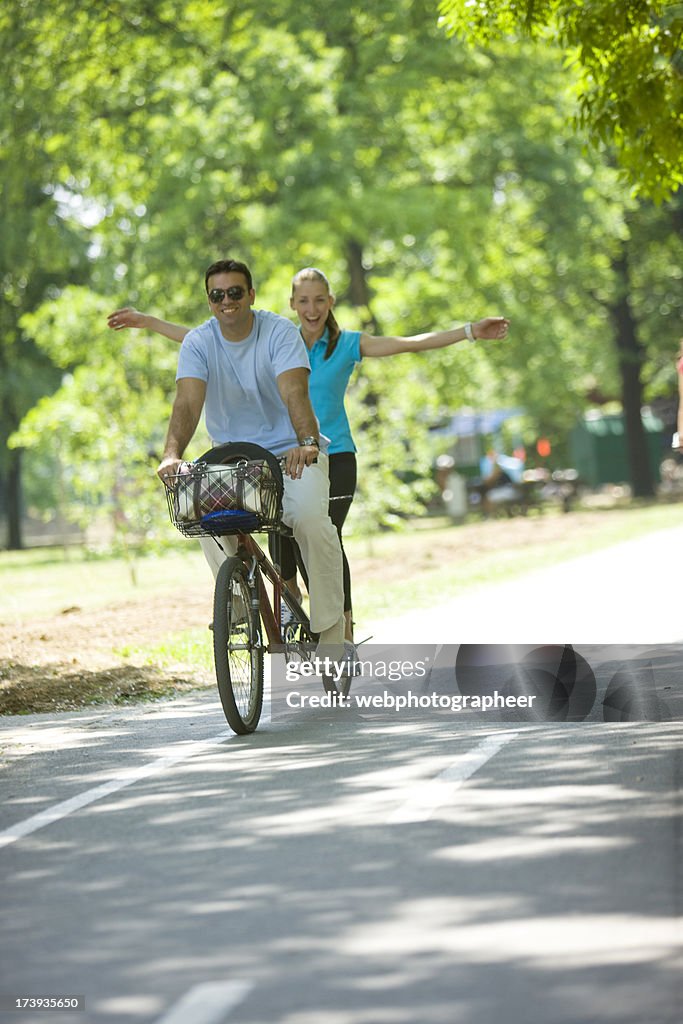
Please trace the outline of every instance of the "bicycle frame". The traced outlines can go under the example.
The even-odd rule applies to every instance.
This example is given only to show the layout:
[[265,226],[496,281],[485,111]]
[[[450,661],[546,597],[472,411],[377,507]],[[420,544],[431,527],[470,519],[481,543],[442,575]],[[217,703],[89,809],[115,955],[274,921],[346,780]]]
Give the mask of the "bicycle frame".
[[[253,533],[234,533],[237,543],[236,555],[240,557],[248,568],[248,577],[250,586],[255,587],[259,603],[259,608],[269,645],[264,649],[269,652],[283,646],[281,627],[281,617],[282,597],[284,589],[282,576],[256,541]],[[306,613],[298,601],[288,592],[287,603],[310,634],[310,624]],[[352,499],[352,495],[339,495],[328,499],[332,502]],[[273,588],[273,600],[272,605],[264,581],[264,576]],[[281,530],[274,529],[275,536],[290,536]],[[223,550],[217,537],[213,537]]]
[[[218,689],[226,718],[233,731],[240,735],[255,731],[260,717],[264,691],[264,654],[284,654],[287,660],[310,662],[317,648],[318,636],[311,632],[309,619],[299,603],[285,587],[280,571],[269,559],[251,534],[235,531],[236,552],[228,555],[214,534],[214,539],[227,557],[218,570],[214,598],[213,641]],[[351,669],[341,681],[322,671],[322,685],[333,702],[347,694],[351,676]],[[282,601],[294,612],[294,619],[282,630]],[[272,603],[267,582],[272,586]]]
[[[239,533],[235,535],[237,540],[237,556],[243,560],[248,569],[248,577],[250,585],[255,587],[259,603],[259,609],[268,642],[267,651],[283,646],[281,630],[281,613],[283,590],[283,580],[277,569],[251,534]],[[300,619],[306,628],[310,629],[305,611],[292,595],[288,594],[287,602]],[[273,589],[273,598],[272,603],[264,581],[269,581]]]

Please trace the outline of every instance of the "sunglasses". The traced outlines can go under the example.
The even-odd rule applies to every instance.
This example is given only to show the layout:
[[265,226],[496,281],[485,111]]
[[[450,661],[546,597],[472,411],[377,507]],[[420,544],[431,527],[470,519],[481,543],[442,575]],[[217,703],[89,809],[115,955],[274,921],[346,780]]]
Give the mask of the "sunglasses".
[[226,289],[221,289],[217,288],[211,289],[208,293],[209,300],[215,304],[222,302],[225,296],[234,301],[241,300],[246,293],[246,289],[241,286],[232,286]]

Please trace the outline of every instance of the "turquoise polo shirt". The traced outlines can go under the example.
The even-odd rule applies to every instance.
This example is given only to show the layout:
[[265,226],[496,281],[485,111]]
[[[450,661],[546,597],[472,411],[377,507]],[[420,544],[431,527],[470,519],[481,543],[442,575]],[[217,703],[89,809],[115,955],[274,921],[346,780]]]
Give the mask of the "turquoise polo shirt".
[[329,335],[327,327],[323,335],[308,352],[311,369],[309,391],[312,405],[320,423],[322,433],[331,439],[329,454],[356,451],[344,405],[345,392],[355,365],[361,361],[360,342],[361,332],[343,330],[329,359],[324,359]]

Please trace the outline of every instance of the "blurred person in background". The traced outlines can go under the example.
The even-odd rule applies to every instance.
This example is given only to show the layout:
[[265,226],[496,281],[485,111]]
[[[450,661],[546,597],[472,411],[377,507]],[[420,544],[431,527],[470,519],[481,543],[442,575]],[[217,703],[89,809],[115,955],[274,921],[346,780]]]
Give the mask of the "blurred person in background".
[[679,397],[677,417],[677,429],[673,436],[672,443],[672,448],[680,452],[683,440],[683,338],[681,338],[679,344],[679,349],[676,362],[678,385],[678,391]]

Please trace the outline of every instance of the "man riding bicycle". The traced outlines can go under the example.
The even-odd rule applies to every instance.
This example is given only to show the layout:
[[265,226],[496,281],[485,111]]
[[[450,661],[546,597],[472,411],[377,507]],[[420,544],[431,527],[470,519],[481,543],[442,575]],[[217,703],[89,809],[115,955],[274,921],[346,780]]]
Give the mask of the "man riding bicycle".
[[[342,644],[344,635],[342,558],[338,535],[328,515],[327,439],[322,436],[308,396],[309,361],[305,345],[296,327],[287,319],[268,311],[252,309],[255,296],[250,269],[243,262],[229,259],[214,262],[205,272],[205,288],[212,317],[186,335],[180,350],[176,380],[177,389],[161,463],[157,471],[162,480],[178,473],[184,452],[196,430],[204,405],[207,429],[214,445],[232,442],[257,443],[284,460],[283,522],[292,529],[308,575],[311,629],[320,636],[320,644]],[[215,577],[225,555],[211,537],[199,540]],[[234,551],[234,539],[225,537],[229,549]]]

